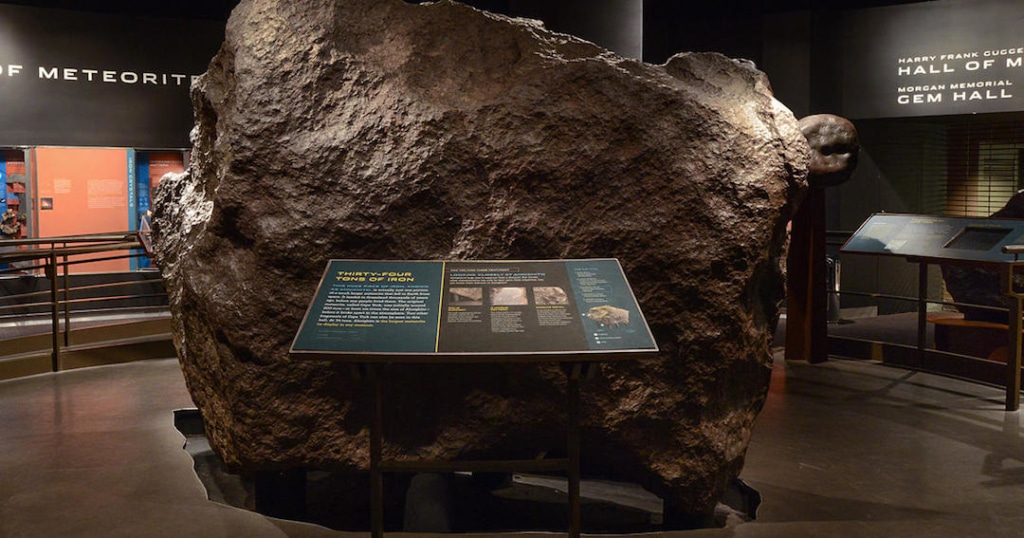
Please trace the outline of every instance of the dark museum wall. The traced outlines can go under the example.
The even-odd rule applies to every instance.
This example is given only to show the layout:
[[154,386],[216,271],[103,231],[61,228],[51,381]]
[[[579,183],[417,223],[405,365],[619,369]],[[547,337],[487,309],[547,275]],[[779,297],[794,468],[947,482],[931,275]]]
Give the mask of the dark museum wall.
[[202,74],[223,39],[223,24],[215,21],[173,19],[37,8],[0,4],[0,101],[5,105],[0,108],[0,146],[39,146],[43,145],[178,148],[187,146],[192,123],[189,89],[193,77]]
[[[1024,110],[1024,83],[1024,41],[1017,30],[1024,26],[1024,3],[1017,0],[943,0],[920,2],[779,3],[770,8],[728,1],[702,7],[657,0],[644,3],[644,58],[650,62],[662,62],[678,50],[713,50],[753,60],[768,74],[777,97],[799,117],[815,113],[835,113],[851,118],[859,128],[862,145],[861,163],[851,182],[827,191],[827,223],[829,230],[853,231],[875,211],[987,217],[1023,186]],[[903,261],[843,256],[842,289],[903,296],[916,296],[917,269]],[[843,306],[877,306],[881,314],[914,309],[913,303],[844,297]],[[941,299],[945,291],[936,267],[929,274],[929,298]]]
[[[958,216],[987,216],[998,209],[1021,187],[1024,99],[1024,42],[1018,30],[1024,25],[1024,3],[1014,0],[943,0],[841,12],[824,27],[832,29],[832,38],[812,38],[809,102],[813,113],[822,104],[855,121],[860,132],[864,158],[852,181],[829,193],[828,226],[834,230],[854,230],[874,212],[900,212]],[[916,266],[907,263],[843,256],[843,290],[907,296],[916,296]],[[880,313],[913,310],[914,304],[845,297],[843,306],[877,305]],[[930,268],[928,295],[932,300],[948,299],[937,267]],[[828,61],[813,61],[820,44],[833,48]],[[812,20],[812,35],[817,35],[816,20]],[[773,81],[780,78],[768,69]]]
[[[827,20],[843,12],[817,7],[808,10],[807,1],[787,0],[772,3],[771,8],[751,0],[728,0],[712,3],[686,3],[663,0],[467,0],[468,4],[491,11],[543,20],[550,29],[584,37],[623,55],[659,64],[678,51],[714,51],[754,61],[771,76],[778,96],[799,115],[817,111],[836,111],[837,94],[835,85],[825,83],[836,79],[836,56],[833,24]],[[119,0],[97,0],[74,2],[67,0],[16,0],[0,3],[13,30],[0,54],[10,63],[24,64],[24,51],[41,57],[46,66],[72,63],[80,59],[96,65],[125,64],[124,71],[186,70],[191,75],[202,71],[220,36],[208,27],[222,26],[236,0],[188,1],[173,4]],[[123,93],[109,97],[131,105],[106,107],[123,117],[111,122],[118,130],[151,112],[144,109],[148,96]],[[64,83],[57,93],[68,93],[60,102],[72,108],[65,114],[50,115],[65,121],[78,115],[74,111],[105,107],[93,104],[78,106],[82,102],[97,103],[96,87],[80,86],[81,99],[71,94]],[[130,143],[113,140],[83,140],[77,136],[64,142],[51,136],[35,140],[3,140],[3,144],[60,143],[78,145],[182,145],[162,143],[151,138]],[[23,76],[20,88],[3,88],[5,102],[17,104],[26,99],[37,108],[36,96],[48,94]],[[112,58],[109,53],[127,50],[135,54],[163,55],[159,60]],[[31,123],[19,117],[4,117],[6,125],[30,127]],[[843,3],[856,6],[877,4],[880,0],[849,0]],[[82,125],[101,126],[106,122],[91,118]],[[66,36],[54,36],[65,30],[79,41],[71,43]],[[151,108],[171,111],[179,107],[162,104]],[[157,130],[165,128],[181,130],[181,126],[157,125]],[[103,39],[115,42],[103,52]],[[160,65],[176,61],[180,67]],[[139,41],[143,46],[124,46]],[[174,37],[189,34],[190,40]],[[141,131],[128,136],[144,137]],[[26,136],[24,130],[11,136]],[[179,104],[186,102],[179,94]]]
[[28,6],[69,11],[148,17],[171,18],[194,20],[226,21],[239,0],[176,0],[172,2],[149,0],[4,0],[0,4]]
[[[828,192],[828,229],[852,231],[874,211],[913,212],[969,216],[989,215],[1022,185],[1024,132],[1024,44],[1018,29],[1024,26],[1024,3],[1019,0],[848,0],[824,2],[811,0],[685,2],[660,0],[466,0],[469,5],[495,12],[543,20],[550,29],[583,37],[623,55],[658,64],[680,51],[714,51],[753,61],[768,74],[777,97],[799,117],[824,111],[853,118],[862,133],[863,159],[852,181]],[[201,73],[218,45],[224,22],[238,0],[188,0],[174,3],[121,0],[17,0],[0,3],[0,64],[5,70],[0,78],[0,119],[6,126],[0,146],[43,144],[185,147],[191,118],[185,92],[150,89],[148,96],[137,87],[104,88],[75,81],[32,81],[10,76],[10,64],[20,65],[35,78],[36,64],[74,68],[100,63],[120,72]],[[850,257],[844,260],[843,287],[848,290],[914,295],[914,268],[904,264],[894,268]],[[148,43],[140,48],[124,45],[134,39]],[[931,293],[942,294],[941,282],[934,281]],[[47,95],[60,97],[52,107],[45,99]],[[183,44],[175,35],[191,35]],[[70,39],[79,35],[89,46]],[[38,15],[16,15],[29,9]],[[884,304],[882,310],[903,308]]]
[[[1017,29],[1024,27],[1024,3],[1017,0],[977,0],[806,2],[753,3],[735,0],[701,4],[648,0],[643,3],[643,59],[658,64],[679,51],[708,50],[754,61],[770,77],[776,96],[799,117],[816,113],[836,113],[853,119],[860,128],[864,156],[852,182],[826,192],[828,229],[851,232],[873,213],[882,211],[973,216],[989,215],[1024,184],[1021,130],[1024,92],[1015,89],[1024,85],[1024,44]],[[905,296],[916,296],[917,268],[904,262],[844,256],[842,278],[844,290]],[[913,303],[845,297],[844,306],[877,306],[881,313],[911,310]],[[944,286],[936,268],[929,276],[929,298],[942,299]]]
[[545,0],[510,0],[511,13],[517,16],[524,16],[545,21],[548,27],[554,30],[579,36],[599,44],[623,56],[642,59],[643,47],[644,21],[643,17],[644,5],[642,0],[567,0],[556,2]]
[[466,0],[465,3],[481,9],[517,17],[524,17],[544,21],[546,27],[552,30],[577,36],[598,44],[623,56],[639,59],[643,56],[644,13],[645,5],[643,0],[562,0],[555,2],[548,0]]
[[762,58],[762,46],[761,29],[764,15],[761,8],[749,2],[677,2],[665,0],[646,0],[643,5],[644,33],[644,60],[650,63],[661,64],[674,54],[683,51],[709,51],[720,52],[731,57],[749,59],[760,65]]

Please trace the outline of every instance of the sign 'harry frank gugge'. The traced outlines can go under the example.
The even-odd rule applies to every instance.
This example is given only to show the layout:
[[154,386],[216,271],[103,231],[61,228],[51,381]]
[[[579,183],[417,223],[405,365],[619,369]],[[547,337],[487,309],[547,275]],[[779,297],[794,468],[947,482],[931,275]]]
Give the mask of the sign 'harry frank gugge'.
[[[1000,79],[923,85],[900,86],[897,90],[897,102],[902,105],[913,104],[942,103],[944,98],[954,101],[971,101],[1001,99],[1012,99],[1014,82],[1008,79]],[[996,66],[999,61],[993,58],[973,59],[958,63],[943,60],[961,57],[981,57],[981,53],[974,52],[966,54],[945,55],[921,57],[900,58],[897,74],[901,77],[915,77],[919,75],[930,75],[951,74],[961,72],[983,72]],[[1006,68],[1024,68],[1024,55],[1013,58],[1002,59]],[[1002,51],[985,51],[986,55],[1011,49]]]
[[1024,42],[1020,37],[1019,22],[1024,14],[1024,3],[1008,1],[987,2],[929,2],[894,6],[883,9],[853,10],[843,20],[843,48],[854,53],[844,55],[841,79],[843,96],[841,114],[852,119],[1007,112],[1021,111],[1024,94],[1019,87],[1024,85]]

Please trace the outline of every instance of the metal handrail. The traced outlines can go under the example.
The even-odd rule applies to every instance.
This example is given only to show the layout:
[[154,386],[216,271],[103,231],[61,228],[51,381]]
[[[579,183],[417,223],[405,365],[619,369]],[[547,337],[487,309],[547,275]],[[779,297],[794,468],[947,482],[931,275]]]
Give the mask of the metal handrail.
[[[843,295],[858,295],[917,303],[916,312],[917,320],[916,345],[888,343],[899,349],[912,348],[916,353],[916,359],[898,361],[901,366],[961,376],[985,382],[997,382],[991,368],[982,364],[994,364],[989,360],[946,350],[934,351],[927,349],[927,325],[933,319],[928,316],[928,305],[939,304],[944,306],[967,307],[1007,313],[1007,348],[1010,354],[1006,362],[1003,373],[1006,390],[1006,409],[1011,412],[1019,407],[1021,375],[1020,337],[1022,330],[1022,313],[1024,293],[1016,290],[1013,281],[1016,268],[1024,262],[1018,259],[1005,262],[1000,269],[999,274],[1001,292],[1007,299],[1007,307],[990,306],[930,299],[928,295],[928,269],[930,265],[943,265],[935,260],[918,259],[909,261],[918,265],[918,293],[916,299],[911,297],[832,290],[827,292]],[[967,361],[949,371],[940,365],[949,358]],[[1003,248],[1003,252],[1016,255],[1024,254],[1024,245],[1012,245]],[[928,362],[936,356],[941,357],[935,362]],[[970,374],[958,368],[969,368]]]
[[[916,297],[886,294],[874,292],[845,291],[841,289],[837,291],[831,289],[827,292],[836,294],[909,302],[923,302],[929,304],[935,304],[943,306],[966,307],[977,309],[1008,312],[1008,307],[1001,307],[968,303],[933,300],[926,297]],[[837,230],[826,230],[826,244],[833,246],[841,246],[856,232]],[[1024,254],[1024,245],[1008,245],[1001,248],[1003,253],[1018,255]]]
[[40,242],[36,240],[0,240],[0,248],[4,247],[33,246],[47,244],[51,245],[50,248],[42,248],[20,249],[8,252],[0,252],[0,263],[13,263],[43,259],[54,254],[62,256],[70,256],[119,250],[142,249],[141,243],[138,239],[130,240],[121,237],[113,241],[101,241],[96,239],[85,241],[73,241],[79,243],[100,243],[87,246],[67,247],[69,246],[55,247],[59,243],[64,245],[65,241],[52,241]]
[[125,231],[123,232],[95,233],[91,234],[82,234],[63,236],[55,236],[39,238],[0,239],[0,247],[7,246],[36,245],[41,244],[70,243],[110,242],[113,241],[127,241],[136,240],[138,232],[132,231]]
[[[46,292],[31,292],[6,298],[24,298],[39,295],[49,295],[49,302],[0,306],[0,310],[37,307],[49,304],[51,313],[51,332],[52,338],[51,369],[54,373],[60,370],[61,343],[60,338],[60,315],[62,309],[64,316],[64,346],[70,345],[70,312],[72,304],[109,301],[129,298],[166,296],[166,294],[121,295],[109,297],[92,297],[71,299],[71,292],[77,290],[132,285],[127,283],[113,283],[76,287],[70,287],[68,269],[72,265],[145,256],[145,254],[131,250],[144,251],[144,246],[138,232],[115,232],[111,233],[86,234],[56,237],[0,240],[0,248],[6,247],[13,250],[0,253],[0,263],[15,263],[32,262],[31,270],[42,269],[44,277],[50,280],[50,290]],[[128,253],[74,260],[68,260],[73,256],[109,253],[128,250]],[[19,272],[24,268],[11,268],[0,273]]]
[[1001,248],[1003,253],[1012,254],[1019,256],[1020,254],[1024,254],[1024,245],[1006,245]]
[[[843,291],[835,292],[830,290],[829,293],[836,293],[843,295],[908,302],[918,302],[921,298],[915,297],[886,294],[871,292]],[[1007,312],[1009,308],[989,305],[982,305],[970,303],[957,302],[934,300],[925,298],[926,304],[932,304],[944,306],[961,307],[959,306],[968,307],[974,309]]]

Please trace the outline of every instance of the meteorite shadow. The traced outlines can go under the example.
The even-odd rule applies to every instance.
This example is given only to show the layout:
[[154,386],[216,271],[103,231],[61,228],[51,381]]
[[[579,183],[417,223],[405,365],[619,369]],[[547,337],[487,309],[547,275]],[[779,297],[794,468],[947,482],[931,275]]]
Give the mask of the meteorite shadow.
[[[386,477],[385,531],[442,532],[563,531],[567,528],[567,480],[559,476],[456,473],[452,474],[390,475]],[[639,533],[663,530],[663,503],[659,498],[637,485],[599,480],[583,480],[581,484],[583,531],[587,533]],[[284,517],[346,531],[370,531],[369,474],[307,470],[304,474],[306,504],[302,510]],[[195,470],[211,501],[256,512],[256,478],[227,472],[207,440],[202,420],[197,409],[182,409],[174,412],[175,427],[186,437],[185,450],[193,457]],[[714,521],[708,521],[707,526],[729,526],[754,519],[761,495],[737,479],[716,509]]]

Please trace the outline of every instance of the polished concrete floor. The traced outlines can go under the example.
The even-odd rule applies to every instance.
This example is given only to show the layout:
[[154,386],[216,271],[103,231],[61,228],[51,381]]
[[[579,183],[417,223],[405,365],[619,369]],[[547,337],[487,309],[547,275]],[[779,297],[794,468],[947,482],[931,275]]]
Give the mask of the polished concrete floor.
[[[1005,413],[1001,389],[891,368],[876,363],[835,360],[819,365],[785,364],[778,353],[770,397],[753,433],[742,478],[764,496],[757,520],[725,529],[664,533],[681,537],[991,537],[1024,535],[1024,433],[1020,412]],[[172,411],[192,406],[176,361],[167,359],[77,370],[0,382],[0,538],[45,537],[325,537],[367,535],[333,531],[310,525],[277,520],[209,501],[173,421]]]

